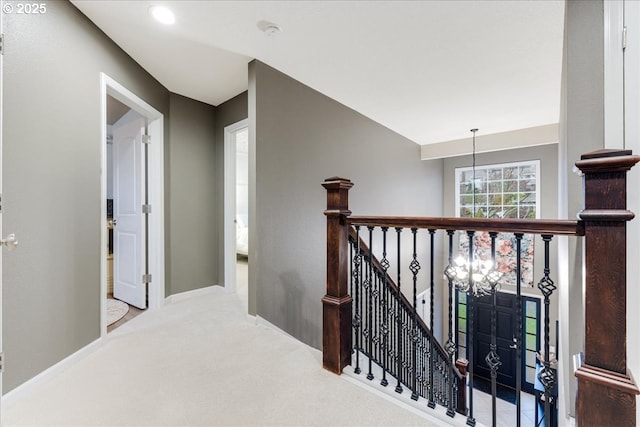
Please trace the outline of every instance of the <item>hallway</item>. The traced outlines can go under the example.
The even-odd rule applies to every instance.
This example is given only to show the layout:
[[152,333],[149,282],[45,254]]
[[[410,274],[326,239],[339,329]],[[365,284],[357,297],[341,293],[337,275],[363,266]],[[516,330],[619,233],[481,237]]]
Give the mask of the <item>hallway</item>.
[[255,326],[245,318],[239,296],[225,293],[223,287],[213,287],[206,293],[175,301],[158,310],[144,313],[113,331],[97,349],[60,374],[11,399],[3,408],[3,426],[43,425],[108,426],[140,425],[155,426],[263,425],[318,426],[347,425],[439,425],[425,419],[322,369],[320,352],[264,326]]

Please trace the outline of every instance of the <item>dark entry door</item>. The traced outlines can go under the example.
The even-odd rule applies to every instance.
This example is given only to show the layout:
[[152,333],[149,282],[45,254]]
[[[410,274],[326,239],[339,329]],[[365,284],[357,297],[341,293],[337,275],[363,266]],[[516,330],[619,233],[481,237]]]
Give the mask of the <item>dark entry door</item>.
[[[516,295],[498,292],[496,296],[496,336],[497,352],[500,358],[501,364],[498,370],[497,383],[513,388],[516,388],[516,350],[510,347],[515,344],[513,339],[516,335]],[[474,306],[475,324],[474,343],[475,347],[474,375],[490,379],[490,370],[487,366],[485,359],[490,350],[491,338],[491,316],[493,305],[493,296],[490,295],[476,298]]]

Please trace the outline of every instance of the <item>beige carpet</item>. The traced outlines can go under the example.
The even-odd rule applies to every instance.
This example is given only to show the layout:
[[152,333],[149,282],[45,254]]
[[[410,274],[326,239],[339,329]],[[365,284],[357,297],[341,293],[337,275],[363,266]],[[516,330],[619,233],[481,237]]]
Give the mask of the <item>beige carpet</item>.
[[145,312],[108,335],[105,344],[70,368],[3,408],[4,426],[259,426],[330,426],[347,425],[362,426],[437,425],[423,418],[322,369],[320,352],[264,326],[256,326],[247,321],[238,295],[224,293],[223,288],[215,287],[213,293],[166,305],[162,310]]

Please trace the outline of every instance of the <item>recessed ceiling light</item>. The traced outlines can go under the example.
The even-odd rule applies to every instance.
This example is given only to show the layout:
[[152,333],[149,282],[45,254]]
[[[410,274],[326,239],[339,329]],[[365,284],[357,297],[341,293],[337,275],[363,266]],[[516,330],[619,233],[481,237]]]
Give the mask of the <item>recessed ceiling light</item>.
[[166,25],[170,25],[175,23],[175,16],[173,12],[167,8],[163,6],[151,6],[149,9],[149,13],[159,22]]

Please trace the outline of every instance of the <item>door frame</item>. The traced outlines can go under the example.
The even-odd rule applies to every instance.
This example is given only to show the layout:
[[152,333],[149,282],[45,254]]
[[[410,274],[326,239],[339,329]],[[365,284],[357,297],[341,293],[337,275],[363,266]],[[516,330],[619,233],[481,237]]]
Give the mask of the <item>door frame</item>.
[[[4,78],[3,61],[3,54],[0,54],[0,199],[2,194],[3,176],[2,170],[3,168],[3,138],[4,126],[3,128],[4,105],[3,98],[4,100],[3,83]],[[3,259],[2,249],[0,246],[0,354],[4,360],[3,343],[2,337],[3,333],[2,313],[3,299],[3,287],[2,283]],[[3,370],[0,368],[0,397],[4,395],[4,379]],[[2,209],[0,209],[0,237],[4,237],[3,232]],[[0,16],[0,34],[4,34],[3,16]],[[2,402],[4,399],[0,398],[0,424],[2,424]],[[4,6],[4,1],[0,0],[0,8]]]
[[236,289],[236,231],[235,227],[236,207],[236,141],[233,135],[241,129],[249,127],[249,119],[243,119],[224,128],[224,283],[225,291],[229,293],[235,293]]
[[148,240],[149,272],[152,276],[152,281],[148,286],[149,310],[154,310],[159,308],[163,305],[165,297],[165,275],[164,232],[164,115],[115,80],[104,73],[100,73],[101,101],[101,132],[100,136],[101,164],[100,231],[101,238],[100,261],[100,300],[101,338],[107,337],[106,315],[107,291],[107,249],[108,239],[106,210],[107,188],[107,154],[106,146],[107,124],[107,96],[111,96],[134,110],[147,119],[147,130],[152,142],[148,148],[148,200],[152,207],[152,212],[148,218]]

